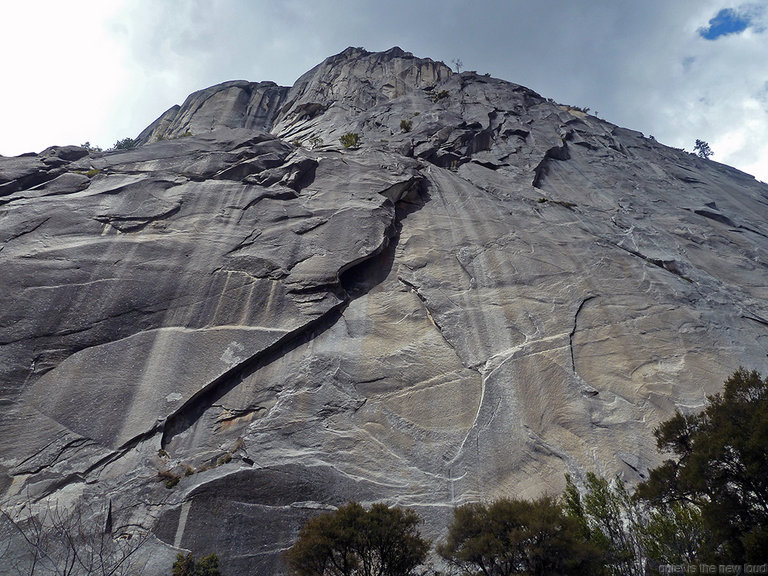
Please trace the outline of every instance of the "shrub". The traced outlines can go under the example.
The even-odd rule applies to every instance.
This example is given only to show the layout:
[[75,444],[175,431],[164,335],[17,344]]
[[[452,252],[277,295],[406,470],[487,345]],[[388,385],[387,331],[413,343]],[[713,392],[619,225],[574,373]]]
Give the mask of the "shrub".
[[454,517],[445,542],[438,547],[438,553],[463,573],[490,576],[508,576],[514,574],[542,574],[575,575],[598,574],[602,571],[602,553],[586,539],[577,521],[564,513],[560,505],[555,499],[546,496],[534,501],[503,498],[489,504],[468,504],[454,509]]
[[196,561],[191,553],[186,555],[178,553],[172,568],[172,576],[220,576],[219,565],[219,561],[217,555],[213,553]]
[[159,470],[157,475],[159,480],[165,482],[166,488],[171,489],[179,483],[181,476],[177,474],[170,470]]
[[449,97],[449,92],[446,90],[441,90],[440,92],[436,93],[433,97],[433,102],[438,102],[438,101]]
[[359,133],[347,132],[339,138],[340,143],[346,148],[355,148],[359,147],[360,143],[360,138]]
[[102,152],[102,149],[98,146],[92,146],[89,141],[87,141],[80,146],[90,153],[95,152]]
[[350,576],[354,575],[407,576],[416,573],[416,568],[424,562],[430,546],[429,542],[420,536],[417,527],[421,520],[415,512],[389,507],[383,504],[374,504],[368,512],[358,503],[352,502],[334,512],[317,516],[309,520],[300,530],[298,540],[284,555],[291,574],[298,576]]
[[714,154],[707,142],[699,139],[695,141],[694,151],[699,157],[707,159]]
[[215,465],[217,467],[227,463],[231,461],[233,456],[229,453],[225,453],[218,458]]
[[604,558],[611,576],[640,576],[644,574],[643,548],[641,540],[642,526],[640,511],[633,501],[623,482],[617,477],[613,483],[588,472],[586,482],[586,492],[582,496],[568,474],[566,477],[566,489],[564,497],[565,511],[568,516],[577,522],[584,537],[604,554]]
[[410,132],[412,128],[412,121],[410,120],[402,119],[400,123],[400,129],[404,132]]
[[757,372],[739,368],[726,381],[722,392],[708,398],[708,404],[704,410],[696,414],[677,413],[655,430],[658,449],[677,455],[650,471],[649,479],[638,486],[637,496],[655,505],[667,505],[677,503],[693,503],[700,511],[704,534],[704,544],[701,548],[705,561],[727,561],[738,559],[748,562],[765,563],[768,546],[768,478],[765,472],[768,468],[768,377],[764,378]]
[[132,149],[137,147],[138,143],[134,139],[127,137],[116,142],[113,148],[115,150],[127,150]]
[[323,139],[320,137],[314,136],[309,138],[309,143],[310,149],[314,149],[324,144]]

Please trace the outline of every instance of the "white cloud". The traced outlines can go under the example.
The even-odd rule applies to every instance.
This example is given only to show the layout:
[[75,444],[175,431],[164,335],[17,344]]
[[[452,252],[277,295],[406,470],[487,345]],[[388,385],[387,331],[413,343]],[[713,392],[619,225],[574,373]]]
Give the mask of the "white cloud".
[[104,26],[104,21],[120,7],[121,2],[103,2],[95,0],[76,2],[6,2],[0,9],[0,20],[4,24],[0,42],[0,52],[4,53],[3,66],[4,85],[0,102],[0,124],[2,128],[1,152],[7,154],[39,149],[53,143],[79,143],[102,133],[110,106],[125,88],[127,77],[124,71],[123,47],[110,36]]
[[[663,143],[691,149],[696,137],[709,141],[715,153],[714,160],[731,163],[768,181],[768,99],[765,57],[768,53],[767,10],[758,10],[759,4],[725,0],[703,0],[693,3],[663,0],[595,2],[564,0],[540,0],[536,2],[434,0],[375,2],[371,0],[284,0],[278,3],[266,0],[124,0],[117,2],[75,0],[68,2],[5,3],[0,12],[8,32],[0,38],[0,49],[11,56],[4,65],[5,88],[0,99],[0,154],[13,154],[57,143],[91,141],[106,147],[122,136],[134,136],[172,104],[181,103],[190,92],[230,79],[271,80],[287,85],[324,58],[351,45],[379,51],[397,45],[420,56],[447,61],[461,57],[466,69],[475,69],[525,85],[545,95],[567,103],[590,107],[612,122],[651,134]],[[724,7],[747,11],[753,23],[746,31],[706,41],[697,32]]]

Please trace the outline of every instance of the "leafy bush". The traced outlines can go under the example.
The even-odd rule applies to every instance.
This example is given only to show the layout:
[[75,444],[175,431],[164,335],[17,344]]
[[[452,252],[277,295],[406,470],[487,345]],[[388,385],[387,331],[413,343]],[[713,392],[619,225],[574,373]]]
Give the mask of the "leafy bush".
[[90,170],[84,171],[78,170],[74,171],[75,173],[87,176],[87,177],[91,178],[101,173],[101,170],[96,168],[91,168]]
[[157,476],[160,481],[164,481],[166,488],[170,489],[177,485],[181,479],[180,475],[170,470],[159,470]]
[[696,139],[694,147],[694,151],[699,157],[707,159],[714,154],[707,142],[699,139]]
[[102,152],[102,149],[98,146],[92,146],[89,141],[87,141],[80,146],[90,153]]
[[730,562],[735,559],[762,564],[768,559],[768,454],[768,377],[762,378],[759,373],[739,368],[726,380],[723,392],[709,397],[707,407],[697,415],[678,412],[655,431],[658,449],[676,454],[677,460],[669,459],[651,471],[648,480],[638,486],[637,496],[657,506],[666,506],[676,503],[691,503],[700,510],[704,534],[704,545],[700,547],[705,560]]
[[215,466],[217,467],[230,462],[232,460],[232,456],[230,453],[226,453],[217,458]]
[[136,148],[138,144],[134,139],[128,137],[117,141],[113,147],[114,150],[127,150]]
[[360,137],[358,133],[349,132],[342,135],[339,139],[340,143],[346,148],[355,148],[359,147],[360,143]]
[[402,119],[400,123],[400,129],[404,132],[410,132],[412,128],[412,121],[410,120]]
[[179,552],[172,568],[172,576],[220,576],[219,565],[219,561],[217,555],[213,553],[196,561],[191,554],[184,555]]
[[441,90],[440,92],[436,93],[433,97],[433,102],[438,102],[438,101],[449,97],[449,92],[446,90]]
[[540,574],[577,575],[598,574],[602,572],[602,554],[593,544],[586,540],[576,520],[566,515],[557,500],[546,496],[534,501],[503,498],[488,504],[467,504],[454,509],[454,517],[445,542],[438,547],[439,554],[464,573],[488,576],[508,576],[514,574]]
[[309,138],[309,145],[310,149],[314,149],[322,145],[323,145],[323,139],[320,137],[314,136]]
[[312,518],[300,529],[298,540],[284,555],[291,573],[297,576],[408,576],[416,573],[416,569],[425,559],[430,546],[429,542],[420,536],[417,527],[421,520],[414,512],[395,508],[390,508],[383,504],[374,504],[368,512],[358,503],[352,502],[335,511]]
[[643,563],[643,549],[641,541],[641,520],[639,510],[633,501],[624,484],[618,477],[613,484],[588,472],[585,495],[581,495],[571,480],[570,476],[566,475],[566,490],[564,496],[564,504],[567,515],[576,520],[584,537],[602,553],[608,568],[608,573],[614,576],[641,576],[645,574]]

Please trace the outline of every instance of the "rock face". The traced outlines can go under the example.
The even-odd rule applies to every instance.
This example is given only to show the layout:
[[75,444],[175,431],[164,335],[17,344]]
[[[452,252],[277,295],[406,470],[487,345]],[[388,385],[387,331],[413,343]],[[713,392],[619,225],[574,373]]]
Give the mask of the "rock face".
[[[579,479],[588,470],[636,481],[659,461],[651,430],[676,409],[697,410],[738,365],[768,371],[768,187],[744,174],[543,98],[527,88],[471,72],[455,74],[443,64],[395,49],[380,54],[350,48],[306,73],[291,89],[268,83],[230,82],[195,93],[143,131],[134,150],[96,153],[75,147],[54,147],[38,155],[0,159],[0,298],[0,500],[9,510],[26,500],[111,502],[123,521],[153,530],[145,573],[167,573],[176,551],[217,552],[230,575],[280,573],[280,556],[308,515],[351,500],[412,506],[426,519],[425,534],[440,538],[456,504],[508,495],[531,497],[561,491],[566,471]],[[360,148],[342,148],[338,137],[352,131],[360,136]],[[167,489],[157,476],[180,480]]]

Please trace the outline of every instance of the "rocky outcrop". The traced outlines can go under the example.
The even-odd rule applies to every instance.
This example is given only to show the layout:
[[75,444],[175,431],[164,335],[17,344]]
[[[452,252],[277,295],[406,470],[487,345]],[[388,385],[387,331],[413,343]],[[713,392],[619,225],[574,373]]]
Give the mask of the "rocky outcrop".
[[288,89],[269,82],[230,81],[191,94],[181,106],[173,106],[141,133],[135,141],[140,145],[166,139],[173,139],[225,128],[242,128],[253,130],[269,131],[276,113],[286,96]]
[[[414,506],[425,518],[429,537],[442,534],[454,505],[482,498],[560,491],[566,471],[578,479],[588,470],[637,481],[659,460],[651,430],[676,410],[697,410],[739,364],[767,371],[768,297],[765,285],[768,243],[768,187],[733,169],[660,144],[642,135],[545,99],[527,88],[470,72],[455,74],[443,64],[394,49],[378,54],[350,48],[307,73],[290,89],[267,83],[230,82],[198,92],[148,126],[135,150],[98,153],[75,147],[53,148],[39,155],[0,159],[0,263],[4,287],[0,312],[0,500],[11,509],[25,500],[73,502],[82,497],[113,503],[127,524],[152,529],[150,573],[168,571],[159,561],[182,549],[219,554],[231,575],[282,571],[280,556],[306,517],[351,499]],[[338,137],[351,131],[361,137],[358,149],[344,149]]]

